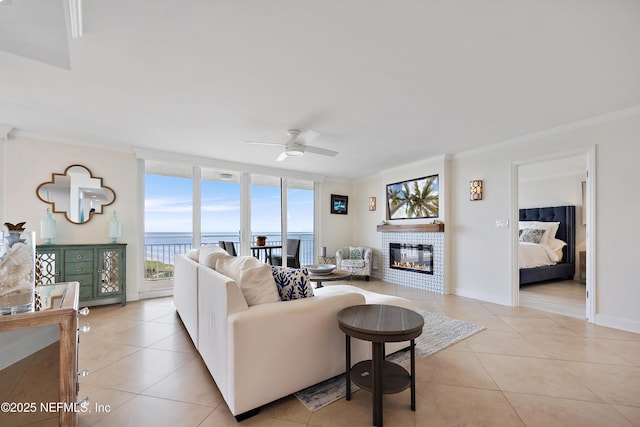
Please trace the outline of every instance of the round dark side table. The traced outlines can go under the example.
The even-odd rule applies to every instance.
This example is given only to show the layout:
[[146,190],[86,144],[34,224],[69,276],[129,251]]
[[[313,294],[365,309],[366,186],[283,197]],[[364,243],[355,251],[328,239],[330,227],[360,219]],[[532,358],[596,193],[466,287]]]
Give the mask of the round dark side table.
[[[411,386],[411,410],[415,412],[415,338],[421,335],[424,322],[423,317],[414,311],[402,307],[387,305],[372,304],[348,307],[340,311],[337,316],[340,329],[346,334],[346,400],[351,400],[351,380],[362,388],[373,392],[373,425],[382,427],[383,423],[382,398],[383,394],[398,393]],[[406,371],[402,366],[385,360],[385,342],[410,341],[410,372]],[[350,341],[351,337],[372,342],[372,360],[366,360],[351,366],[351,350]]]

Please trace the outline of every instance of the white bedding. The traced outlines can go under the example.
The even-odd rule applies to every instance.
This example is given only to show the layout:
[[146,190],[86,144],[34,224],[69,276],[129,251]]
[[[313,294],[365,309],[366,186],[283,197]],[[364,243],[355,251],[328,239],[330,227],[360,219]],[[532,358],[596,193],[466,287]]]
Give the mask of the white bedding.
[[520,241],[519,244],[519,249],[518,258],[519,268],[529,268],[555,264],[562,259],[562,250],[555,251],[548,245],[525,242]]

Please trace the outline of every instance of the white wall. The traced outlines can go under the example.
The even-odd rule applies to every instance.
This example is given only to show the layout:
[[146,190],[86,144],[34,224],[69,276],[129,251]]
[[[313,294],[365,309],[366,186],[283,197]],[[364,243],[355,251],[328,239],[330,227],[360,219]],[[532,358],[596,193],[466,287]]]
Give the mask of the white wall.
[[[452,277],[453,291],[457,294],[503,304],[510,304],[512,287],[512,256],[511,247],[513,228],[500,229],[495,227],[495,219],[510,219],[514,213],[512,200],[515,192],[511,169],[515,164],[555,153],[572,152],[585,152],[593,146],[597,146],[596,205],[596,231],[597,251],[595,258],[596,323],[640,332],[640,312],[637,305],[640,295],[635,268],[640,251],[637,244],[640,239],[640,229],[634,226],[640,206],[638,198],[630,196],[629,190],[635,181],[638,160],[640,156],[640,109],[636,108],[619,114],[587,121],[490,148],[462,154],[454,157],[451,163],[451,222],[456,225],[447,229],[452,232],[451,254],[454,259]],[[470,202],[467,195],[469,179],[484,179],[484,201]]]
[[[350,183],[335,181],[325,181],[321,184],[320,207],[320,215],[319,246],[326,246],[327,250],[327,256],[335,256],[335,252],[342,247],[351,245],[353,241],[353,228],[354,220],[357,215],[357,204],[354,199],[354,194],[353,185]],[[332,194],[348,196],[348,215],[330,214],[330,202]]]
[[36,198],[36,189],[39,184],[51,180],[51,173],[63,173],[66,168],[73,164],[80,164],[88,168],[94,176],[103,178],[103,183],[113,189],[116,194],[115,203],[103,209],[103,215],[96,215],[86,224],[73,224],[67,221],[62,214],[53,214],[57,227],[57,237],[53,243],[62,244],[90,244],[111,242],[107,234],[109,220],[115,210],[122,225],[122,237],[118,242],[127,244],[127,300],[138,300],[137,268],[136,253],[140,247],[137,236],[137,220],[138,204],[136,194],[136,160],[133,154],[102,150],[28,138],[13,138],[5,142],[6,147],[5,160],[2,168],[5,173],[4,215],[1,219],[3,223],[7,221],[13,223],[25,221],[27,230],[36,231],[37,241],[41,244],[39,224],[49,205]]

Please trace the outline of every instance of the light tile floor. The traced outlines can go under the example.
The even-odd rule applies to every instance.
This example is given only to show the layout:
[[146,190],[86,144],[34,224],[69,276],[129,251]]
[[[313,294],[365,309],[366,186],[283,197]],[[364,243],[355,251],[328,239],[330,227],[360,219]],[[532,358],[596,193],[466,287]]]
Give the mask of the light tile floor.
[[[443,296],[374,280],[370,282],[354,280],[351,284],[375,291],[410,298],[422,309],[437,312],[484,326],[485,330],[457,344],[417,362],[417,411],[409,410],[409,390],[384,397],[384,424],[391,426],[640,426],[640,335],[593,325],[581,320],[524,307],[513,308],[450,295]],[[109,405],[109,412],[85,414],[80,417],[80,426],[227,426],[236,424],[200,357],[195,350],[175,311],[172,297],[128,303],[126,307],[112,306],[93,308],[88,318],[93,330],[81,337],[79,369],[89,367],[92,375],[81,379],[80,397],[89,396],[93,404]],[[360,390],[348,402],[342,399],[312,414],[292,395],[261,408],[260,414],[240,423],[249,426],[370,426],[372,417],[371,393]]]

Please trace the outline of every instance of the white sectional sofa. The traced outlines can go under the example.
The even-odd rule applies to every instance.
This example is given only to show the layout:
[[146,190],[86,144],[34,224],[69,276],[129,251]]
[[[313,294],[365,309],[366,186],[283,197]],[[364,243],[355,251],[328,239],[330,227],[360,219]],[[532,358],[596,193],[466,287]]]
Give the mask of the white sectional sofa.
[[[175,261],[175,282],[174,297],[176,308],[187,330],[233,415],[240,419],[253,414],[263,405],[345,372],[345,336],[338,328],[337,313],[345,307],[368,303],[396,305],[414,309],[413,302],[403,298],[379,294],[348,285],[335,285],[313,290],[314,296],[296,300],[256,303],[256,298],[249,293],[257,289],[251,287],[259,281],[256,272],[272,271],[270,267],[250,257],[238,257],[231,266],[242,265],[241,271],[215,271],[215,267],[230,266],[228,256],[215,246],[206,246],[187,255],[177,255]],[[352,363],[370,358],[370,343],[353,339],[352,344]],[[406,343],[387,344],[387,354],[406,347]],[[248,304],[245,294],[253,304]]]

